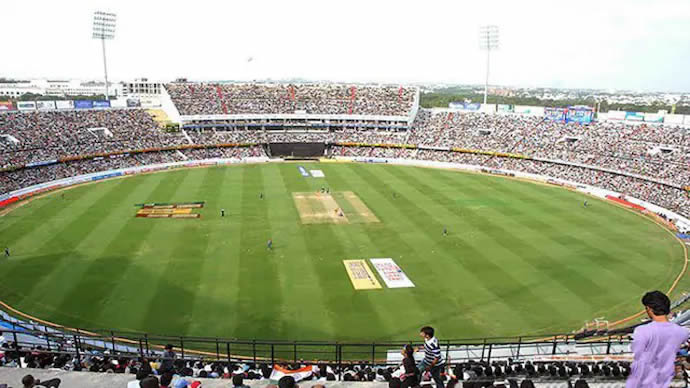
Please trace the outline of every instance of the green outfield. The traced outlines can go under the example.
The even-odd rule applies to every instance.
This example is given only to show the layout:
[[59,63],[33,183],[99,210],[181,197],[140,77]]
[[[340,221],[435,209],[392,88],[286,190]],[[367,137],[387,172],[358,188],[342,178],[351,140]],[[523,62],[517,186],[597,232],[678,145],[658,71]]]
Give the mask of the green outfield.
[[[79,327],[144,331],[156,334],[270,339],[375,340],[415,338],[420,325],[434,325],[443,339],[555,333],[582,327],[584,321],[599,317],[615,320],[639,311],[642,292],[653,289],[667,290],[682,268],[684,251],[672,234],[644,217],[608,203],[589,197],[589,207],[582,206],[586,196],[560,188],[504,178],[444,170],[400,166],[324,163],[301,163],[307,170],[321,169],[326,178],[303,177],[292,162],[169,171],[94,183],[40,197],[0,217],[0,247],[9,246],[13,256],[0,259],[0,300],[23,312],[52,322]],[[376,273],[380,289],[355,290],[342,261],[372,258],[393,258],[416,287],[389,289]],[[137,218],[138,204],[188,202],[204,201],[203,208],[177,209],[174,214],[201,214],[201,219]],[[330,196],[315,194],[323,187],[330,188]],[[267,240],[273,239],[273,250],[267,249]]]

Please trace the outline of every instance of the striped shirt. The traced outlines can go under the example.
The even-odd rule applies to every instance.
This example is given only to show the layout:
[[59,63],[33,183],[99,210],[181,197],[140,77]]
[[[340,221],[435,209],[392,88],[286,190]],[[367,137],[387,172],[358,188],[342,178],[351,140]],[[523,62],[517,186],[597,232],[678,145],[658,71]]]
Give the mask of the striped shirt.
[[436,337],[432,337],[432,338],[425,340],[424,347],[425,354],[423,362],[427,365],[431,365],[437,358],[436,366],[444,364],[443,356]]

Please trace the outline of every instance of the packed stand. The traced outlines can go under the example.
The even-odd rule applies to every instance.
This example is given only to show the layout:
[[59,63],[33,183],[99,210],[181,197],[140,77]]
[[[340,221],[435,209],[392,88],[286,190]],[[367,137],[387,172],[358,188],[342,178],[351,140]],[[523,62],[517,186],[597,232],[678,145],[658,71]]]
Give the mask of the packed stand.
[[[64,157],[172,146],[184,144],[186,140],[179,134],[171,134],[161,131],[158,125],[148,113],[139,109],[110,109],[104,110],[29,112],[13,112],[0,114],[0,137],[4,138],[0,146],[0,168],[25,165],[29,163],[60,159]],[[11,141],[10,136],[18,142]]]
[[123,155],[114,155],[110,157],[97,157],[93,159],[86,159],[53,164],[45,166],[19,169],[12,171],[0,172],[0,193],[5,193],[42,183],[85,174],[137,166],[181,161],[183,159],[174,151],[166,151],[137,154]]
[[408,143],[424,146],[473,149],[487,151],[517,153],[536,158],[562,161],[600,167],[632,174],[647,176],[675,186],[690,186],[690,130],[683,128],[675,127],[603,122],[597,122],[587,125],[546,121],[542,117],[475,113],[440,112],[424,110],[419,112]]
[[218,84],[172,83],[165,86],[180,115],[243,114],[291,114],[299,112],[310,114],[341,114],[407,116],[412,109],[416,93],[416,89],[403,87],[326,84],[297,85],[293,84]]

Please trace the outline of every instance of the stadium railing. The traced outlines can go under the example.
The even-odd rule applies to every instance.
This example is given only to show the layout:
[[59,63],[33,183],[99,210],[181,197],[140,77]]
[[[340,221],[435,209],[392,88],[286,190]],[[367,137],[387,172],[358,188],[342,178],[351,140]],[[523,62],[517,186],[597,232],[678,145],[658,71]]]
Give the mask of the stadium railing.
[[[251,362],[256,364],[297,363],[327,363],[339,366],[363,362],[379,365],[400,364],[400,349],[410,341],[350,342],[324,341],[249,340],[205,337],[168,336],[110,330],[87,330],[67,328],[60,329],[24,322],[5,319],[0,329],[6,339],[26,350],[34,349],[38,352],[63,353],[77,356],[89,354],[94,350],[125,358],[161,358],[165,344],[171,344],[180,358],[192,360],[202,359],[208,361]],[[553,335],[549,336],[533,336],[473,339],[441,340],[441,345],[449,364],[476,361],[488,362],[502,360],[536,359],[547,360],[571,359],[592,360],[630,360],[629,340],[622,336],[604,336],[575,339],[572,335]]]

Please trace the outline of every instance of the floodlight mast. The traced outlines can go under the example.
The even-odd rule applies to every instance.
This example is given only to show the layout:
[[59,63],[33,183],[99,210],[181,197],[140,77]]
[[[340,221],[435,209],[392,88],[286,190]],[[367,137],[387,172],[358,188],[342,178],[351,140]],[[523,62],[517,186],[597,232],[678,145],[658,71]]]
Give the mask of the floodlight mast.
[[488,87],[490,66],[490,51],[498,48],[499,40],[499,28],[495,25],[486,25],[481,27],[480,26],[479,37],[479,44],[481,49],[486,51],[486,70],[484,90],[484,104],[487,104]]
[[105,96],[106,100],[109,100],[108,80],[106,54],[105,41],[114,39],[115,35],[116,18],[116,14],[99,11],[95,11],[93,17],[93,32],[92,39],[100,39],[102,44],[102,52],[104,69],[105,87]]

